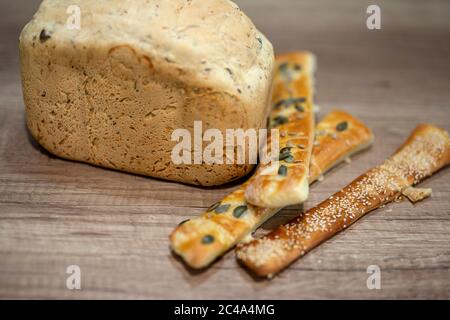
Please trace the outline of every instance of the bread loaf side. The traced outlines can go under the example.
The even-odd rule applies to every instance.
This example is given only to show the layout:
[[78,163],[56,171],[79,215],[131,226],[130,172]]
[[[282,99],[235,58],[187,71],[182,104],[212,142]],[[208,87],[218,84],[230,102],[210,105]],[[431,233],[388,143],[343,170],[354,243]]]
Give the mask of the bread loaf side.
[[[255,27],[248,17],[230,0],[132,0],[44,0],[35,16],[24,28],[20,37],[20,51],[23,91],[29,130],[39,143],[50,152],[61,157],[115,169],[191,184],[206,185],[218,185],[243,176],[253,168],[251,164],[187,164],[177,165],[172,162],[171,153],[177,142],[170,139],[174,129],[188,129],[193,137],[194,121],[202,121],[204,130],[217,127],[225,136],[225,129],[240,128],[244,129],[265,127],[271,88],[274,56],[272,45]],[[75,5],[81,9],[80,29],[68,28],[69,15],[67,9]]]

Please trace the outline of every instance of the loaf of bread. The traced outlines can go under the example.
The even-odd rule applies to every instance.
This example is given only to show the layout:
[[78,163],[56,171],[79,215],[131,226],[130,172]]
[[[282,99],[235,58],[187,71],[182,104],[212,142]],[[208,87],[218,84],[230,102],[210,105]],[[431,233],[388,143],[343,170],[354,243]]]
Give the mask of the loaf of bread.
[[[402,192],[450,164],[450,141],[448,133],[444,130],[435,126],[425,124],[417,127],[397,152],[382,164],[366,172],[341,190],[330,197],[317,206],[309,210],[290,222],[277,228],[270,233],[260,238],[239,246],[236,251],[238,260],[257,275],[264,277],[271,277],[285,268],[294,261],[336,234],[349,226],[369,212],[385,204],[395,200]],[[412,199],[420,199],[429,192],[419,192],[424,195]]]
[[[253,168],[253,164],[174,164],[170,154],[177,141],[170,141],[174,129],[188,129],[193,138],[194,121],[202,121],[203,131],[210,128],[219,129],[225,137],[225,129],[259,129],[266,126],[271,90],[274,58],[272,45],[255,27],[248,17],[233,3],[227,0],[107,0],[44,0],[35,16],[24,28],[20,37],[20,54],[24,97],[29,130],[38,142],[50,152],[61,157],[101,166],[185,183],[201,185],[218,185],[243,176]],[[78,7],[81,15],[79,28],[68,25],[70,14],[68,7]]]

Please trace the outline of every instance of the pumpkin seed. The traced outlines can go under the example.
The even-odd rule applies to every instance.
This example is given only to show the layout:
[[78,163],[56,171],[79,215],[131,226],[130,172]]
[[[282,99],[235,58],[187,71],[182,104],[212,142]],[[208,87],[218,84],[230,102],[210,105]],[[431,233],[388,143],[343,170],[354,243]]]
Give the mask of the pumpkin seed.
[[281,125],[285,124],[289,122],[288,118],[284,116],[278,116],[274,118],[274,125]]
[[214,242],[214,237],[211,235],[207,235],[202,238],[202,243],[205,244],[210,244]]
[[306,98],[304,97],[299,97],[297,98],[289,98],[285,103],[285,107],[288,107],[292,105],[296,105],[296,106],[300,104],[305,102],[306,100]]
[[237,218],[240,218],[247,210],[248,209],[246,205],[242,205],[237,207],[236,207],[233,212],[233,216]]
[[283,104],[284,106],[286,102],[287,101],[283,99],[281,100],[276,103],[275,102],[274,108],[277,109],[281,107]]
[[280,153],[291,152],[289,151],[293,148],[288,146],[283,148],[280,150]]
[[289,64],[287,63],[289,62],[285,62],[279,65],[279,70],[284,71],[287,69]]
[[288,158],[288,157],[292,157],[293,156],[289,153],[291,152],[283,152],[285,153],[280,153],[279,158],[280,161],[282,161]]
[[306,97],[299,97],[297,98],[291,98],[291,102],[294,103],[299,104],[297,103],[302,103],[306,102]]
[[287,167],[283,165],[282,164],[279,168],[278,173],[278,175],[283,176],[287,176]]
[[225,205],[221,205],[216,208],[215,209],[214,211],[219,214],[222,213],[226,212],[229,209],[230,205],[231,204],[223,204]]
[[289,163],[293,163],[295,159],[294,158],[290,153],[284,160],[285,162]]
[[336,126],[336,130],[340,132],[345,131],[348,127],[348,123],[349,122],[345,121],[340,123]]
[[295,109],[300,112],[304,112],[305,111],[303,107],[298,105],[297,106],[296,104]]
[[300,97],[298,98],[292,98],[279,100],[276,104],[275,102],[274,108],[277,109],[283,106],[286,108],[290,107],[291,105],[295,105],[298,111],[304,111],[303,107],[298,105],[306,101],[306,98],[304,97]]

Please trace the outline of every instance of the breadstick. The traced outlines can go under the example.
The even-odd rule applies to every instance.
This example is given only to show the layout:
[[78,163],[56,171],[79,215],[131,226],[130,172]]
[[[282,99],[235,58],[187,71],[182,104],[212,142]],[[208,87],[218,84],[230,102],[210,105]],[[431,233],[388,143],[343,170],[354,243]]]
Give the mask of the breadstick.
[[320,204],[288,223],[276,229],[264,237],[245,244],[239,245],[236,251],[238,260],[258,276],[270,277],[284,269],[295,260],[340,231],[346,228],[367,213],[383,205],[396,199],[407,188],[418,183],[450,163],[450,140],[447,132],[432,125],[420,125],[413,132],[409,138],[398,151],[381,165],[374,168],[359,177],[347,186]]
[[372,144],[374,139],[373,134],[370,129],[361,122],[344,111],[336,110],[327,115],[323,120],[319,122],[316,128],[315,138],[309,171],[310,179],[310,183],[321,177],[321,175],[336,165],[350,157],[351,155],[367,148]]
[[[258,207],[248,204],[245,200],[244,193],[246,186],[246,182],[238,189],[225,197],[218,203],[214,205],[199,217],[183,223],[174,230],[170,237],[172,249],[190,266],[194,268],[202,268],[207,266],[238,243],[244,240],[263,223],[282,208],[270,208]],[[373,134],[363,123],[343,111],[335,111],[326,116],[317,126],[324,132],[316,140],[321,142],[314,147],[312,161],[314,167],[309,178],[311,183],[326,171],[340,163],[345,158],[368,147],[373,142]],[[344,122],[346,130],[337,130],[338,126],[342,128]]]
[[260,164],[252,180],[248,182],[245,194],[246,200],[255,206],[276,208],[304,202],[307,198],[309,190],[308,177],[314,137],[313,83],[313,75],[315,71],[315,57],[309,52],[299,52],[278,57],[277,62],[278,72],[274,80],[274,93],[273,97],[274,105],[270,115],[271,127],[279,129],[279,142],[280,150],[278,163]]

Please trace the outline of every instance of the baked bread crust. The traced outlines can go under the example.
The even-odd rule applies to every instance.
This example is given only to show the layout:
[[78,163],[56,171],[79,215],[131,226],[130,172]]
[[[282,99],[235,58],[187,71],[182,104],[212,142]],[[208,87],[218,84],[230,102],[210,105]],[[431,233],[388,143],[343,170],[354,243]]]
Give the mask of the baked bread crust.
[[315,137],[309,171],[310,179],[310,183],[316,179],[320,178],[322,174],[339,163],[345,160],[353,154],[365,149],[373,144],[374,138],[372,131],[360,121],[342,110],[335,110],[327,115],[316,127]]
[[[172,233],[170,237],[170,244],[173,251],[182,258],[185,263],[191,267],[197,269],[206,267],[238,243],[247,240],[256,229],[282,208],[267,208],[254,206],[246,202],[244,193],[248,182],[246,182],[235,191],[224,197],[220,202],[213,205],[199,217],[191,219],[179,225]],[[350,156],[370,146],[373,140],[373,134],[361,121],[342,111],[335,111],[327,115],[317,126],[328,133],[316,138],[322,142],[313,147],[312,163],[315,165],[315,169],[310,171],[312,174],[309,178],[310,183],[314,182],[318,177]],[[347,129],[334,136],[333,131],[337,123],[348,122]],[[328,134],[332,135],[331,139],[325,138]],[[336,158],[330,155],[342,155]],[[205,243],[205,239],[213,240]]]
[[416,203],[421,201],[431,196],[432,192],[432,188],[423,188],[409,187],[403,190],[402,189],[402,194],[408,198],[412,203]]
[[416,128],[408,139],[393,156],[388,159],[381,165],[370,170],[356,179],[347,186],[320,204],[288,223],[276,229],[264,237],[238,246],[236,250],[237,259],[255,274],[262,277],[271,277],[285,268],[294,261],[315,247],[349,226],[367,213],[385,204],[394,200],[401,195],[402,191],[418,183],[435,172],[450,164],[450,140],[446,131],[431,125],[421,125]]
[[[227,0],[192,1],[170,0],[99,1],[95,0],[44,0],[38,11],[22,31],[20,38],[20,54],[23,89],[28,127],[32,135],[45,149],[58,156],[101,166],[190,184],[217,185],[239,178],[250,172],[254,165],[240,164],[223,164],[173,164],[170,153],[178,141],[171,141],[171,134],[176,129],[187,129],[193,137],[194,121],[203,121],[203,131],[212,128],[219,129],[225,137],[225,129],[259,129],[266,126],[271,90],[274,58],[272,45],[255,27],[248,17],[233,3]],[[80,30],[67,28],[67,7],[78,4],[82,14]]]
[[276,74],[274,82],[274,93],[273,98],[274,106],[271,111],[270,118],[272,128],[279,129],[279,161],[274,163],[260,164],[252,180],[248,183],[245,193],[246,200],[250,203],[257,206],[276,208],[301,203],[307,199],[309,188],[308,177],[314,137],[314,108],[313,104],[314,88],[315,56],[308,52],[296,52],[277,57],[277,68],[281,71]]

